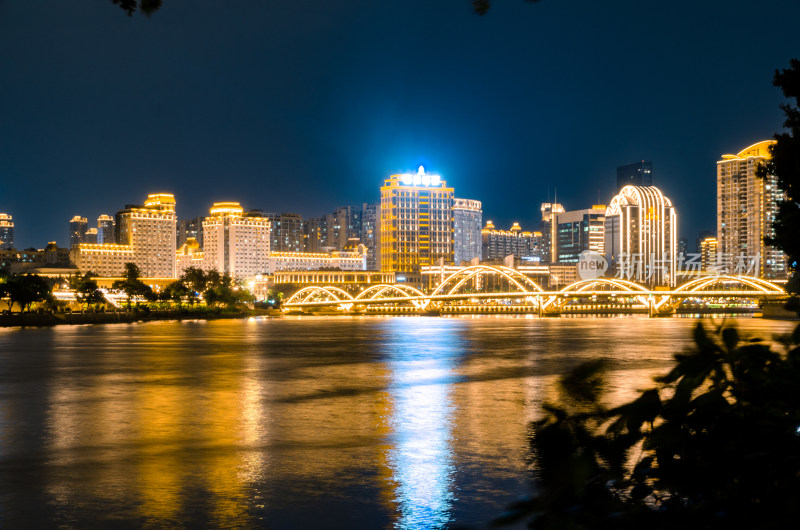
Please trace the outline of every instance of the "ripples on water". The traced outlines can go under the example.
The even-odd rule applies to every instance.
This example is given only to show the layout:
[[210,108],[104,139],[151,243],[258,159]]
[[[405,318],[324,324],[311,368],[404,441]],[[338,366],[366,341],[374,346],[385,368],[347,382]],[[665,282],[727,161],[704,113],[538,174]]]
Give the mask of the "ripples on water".
[[[438,528],[453,524],[482,526],[514,498],[527,492],[527,429],[543,401],[560,399],[554,382],[578,361],[600,357],[612,360],[606,397],[613,404],[630,398],[668,368],[674,350],[690,346],[690,319],[611,318],[547,319],[502,317],[452,318],[305,318],[201,321],[0,330],[0,526],[200,526],[294,528]],[[736,322],[742,331],[764,337],[792,330],[793,324],[742,318]]]

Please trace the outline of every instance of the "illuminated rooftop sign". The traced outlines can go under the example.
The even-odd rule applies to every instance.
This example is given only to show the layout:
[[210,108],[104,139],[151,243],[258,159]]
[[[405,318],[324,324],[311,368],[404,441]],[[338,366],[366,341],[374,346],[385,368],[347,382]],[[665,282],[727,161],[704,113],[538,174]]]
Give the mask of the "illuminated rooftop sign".
[[423,166],[420,166],[416,174],[401,174],[401,180],[402,184],[408,186],[421,186],[430,187],[434,186],[439,187],[442,183],[440,175],[430,175],[426,174]]

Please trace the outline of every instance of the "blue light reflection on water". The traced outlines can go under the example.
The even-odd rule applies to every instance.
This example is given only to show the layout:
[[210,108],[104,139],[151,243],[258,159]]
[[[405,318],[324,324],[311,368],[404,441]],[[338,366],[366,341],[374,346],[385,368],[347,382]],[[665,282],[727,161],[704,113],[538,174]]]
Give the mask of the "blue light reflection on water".
[[442,528],[451,520],[452,505],[455,499],[453,489],[454,457],[452,443],[453,406],[451,399],[451,386],[455,368],[456,343],[452,336],[453,326],[444,328],[441,321],[421,318],[393,320],[386,328],[387,333],[398,332],[397,341],[391,341],[387,351],[391,380],[389,387],[392,405],[390,427],[392,431],[388,459],[394,484],[394,497],[399,514],[394,527],[401,529]]

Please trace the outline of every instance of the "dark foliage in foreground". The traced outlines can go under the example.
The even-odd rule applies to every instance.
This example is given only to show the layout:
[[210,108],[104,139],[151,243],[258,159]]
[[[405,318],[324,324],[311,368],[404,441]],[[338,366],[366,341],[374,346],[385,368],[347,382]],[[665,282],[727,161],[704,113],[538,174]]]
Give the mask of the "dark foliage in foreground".
[[[784,251],[788,260],[790,271],[794,273],[787,287],[790,292],[796,294],[800,293],[800,278],[796,275],[798,261],[800,261],[800,238],[796,229],[800,224],[800,59],[791,59],[789,68],[775,72],[773,84],[781,89],[784,95],[790,101],[781,106],[786,118],[784,122],[785,131],[775,135],[776,144],[771,147],[772,159],[758,170],[761,176],[771,173],[776,175],[780,187],[786,194],[785,200],[779,203],[777,216],[773,224],[775,231],[775,238],[767,238],[766,242]],[[800,310],[800,304],[795,298],[790,306]]]
[[583,364],[562,382],[563,390],[572,397],[570,406],[545,405],[546,417],[533,425],[532,448],[536,465],[537,497],[517,503],[497,522],[502,523],[527,517],[533,529],[602,529],[743,528],[780,529],[796,527],[800,512],[800,346],[800,327],[783,341],[786,352],[779,352],[756,340],[742,343],[735,328],[723,328],[716,339],[699,324],[694,332],[695,350],[676,356],[676,366],[653,387],[631,402],[608,411],[599,402],[603,363]]

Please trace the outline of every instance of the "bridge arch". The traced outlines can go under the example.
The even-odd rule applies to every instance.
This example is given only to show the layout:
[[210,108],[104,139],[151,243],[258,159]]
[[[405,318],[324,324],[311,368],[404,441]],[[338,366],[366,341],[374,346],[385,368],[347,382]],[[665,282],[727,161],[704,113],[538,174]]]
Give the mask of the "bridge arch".
[[388,292],[396,294],[398,298],[424,297],[425,295],[419,290],[408,285],[400,284],[380,284],[371,286],[357,295],[354,300],[375,300],[380,298],[383,294]]
[[474,265],[460,270],[453,273],[444,280],[434,291],[430,296],[443,295],[449,295],[453,294],[463,285],[468,281],[482,274],[492,274],[506,279],[521,292],[541,292],[544,290],[532,280],[520,272],[508,267],[500,266]]
[[293,294],[284,304],[306,303],[312,301],[313,298],[318,297],[324,298],[318,301],[348,301],[353,300],[353,297],[343,290],[334,286],[310,286],[302,289]]
[[781,294],[786,294],[785,290],[779,286],[769,281],[751,276],[737,275],[716,275],[718,276],[701,277],[686,283],[675,289],[676,292],[699,292],[714,284],[721,283],[738,283],[745,286],[751,287],[758,291],[766,293]]

